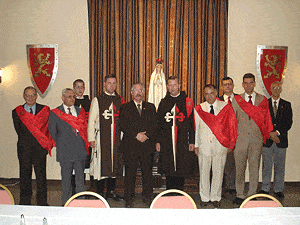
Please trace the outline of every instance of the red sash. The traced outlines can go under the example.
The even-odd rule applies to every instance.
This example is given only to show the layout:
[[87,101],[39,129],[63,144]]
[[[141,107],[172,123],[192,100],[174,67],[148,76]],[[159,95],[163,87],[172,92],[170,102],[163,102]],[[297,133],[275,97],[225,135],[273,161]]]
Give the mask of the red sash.
[[273,126],[269,110],[269,103],[266,97],[264,97],[263,101],[257,106],[255,106],[247,102],[239,95],[235,95],[235,98],[238,104],[241,108],[256,124],[259,128],[264,139],[264,143],[266,143],[266,139],[270,138],[269,137],[269,133],[273,130]]
[[55,143],[50,135],[48,128],[48,121],[50,108],[48,106],[44,106],[42,110],[36,115],[34,115],[28,112],[21,105],[16,108],[16,110],[17,114],[22,122],[28,129],[36,139],[43,148],[49,151],[49,155],[51,156],[51,151],[52,149],[55,145]]
[[61,119],[68,123],[73,128],[79,131],[80,136],[81,136],[85,143],[87,152],[89,155],[89,151],[88,149],[90,145],[90,144],[87,139],[87,123],[86,119],[85,112],[84,108],[82,107],[78,116],[78,117],[65,113],[58,109],[57,108],[52,110],[50,110],[54,113]]
[[238,135],[237,130],[237,120],[233,109],[231,105],[232,104],[228,104],[216,115],[214,115],[204,111],[203,110],[200,105],[196,106],[195,109],[198,114],[200,117],[206,124],[210,129],[222,146],[227,147],[225,148],[235,149],[236,141]]
[[187,97],[186,99],[186,103],[187,117],[189,117],[192,112],[194,108],[194,104],[192,100],[193,99],[191,99]]

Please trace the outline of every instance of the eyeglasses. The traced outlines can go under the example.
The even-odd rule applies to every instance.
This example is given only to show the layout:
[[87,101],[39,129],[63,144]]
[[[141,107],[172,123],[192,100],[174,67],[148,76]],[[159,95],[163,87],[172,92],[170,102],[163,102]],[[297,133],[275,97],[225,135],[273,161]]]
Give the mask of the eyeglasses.
[[33,95],[29,95],[25,94],[24,96],[27,98],[34,98],[38,95],[35,94]]
[[271,88],[274,89],[277,90],[275,89],[279,90],[282,88],[278,86],[274,87]]

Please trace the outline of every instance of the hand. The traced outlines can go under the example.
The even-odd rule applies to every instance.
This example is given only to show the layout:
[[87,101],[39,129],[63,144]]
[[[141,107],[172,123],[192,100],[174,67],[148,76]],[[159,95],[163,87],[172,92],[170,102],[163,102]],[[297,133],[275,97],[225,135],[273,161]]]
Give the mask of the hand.
[[195,145],[193,144],[189,144],[189,151],[194,151],[195,147]]
[[280,140],[277,136],[273,139],[272,139],[276,144],[280,143]]
[[91,148],[95,148],[95,141],[91,141],[90,143],[91,145],[90,146]]
[[199,147],[195,147],[197,148],[194,148],[195,153],[198,157],[199,150]]
[[156,143],[156,151],[159,152],[160,152],[160,143]]
[[138,141],[142,142],[142,143],[146,141],[148,138],[145,134],[147,132],[146,131],[138,133],[136,137]]
[[273,131],[269,133],[269,135],[272,140],[276,138],[278,135],[279,134],[275,131]]
[[227,154],[231,153],[233,150],[229,148],[227,150]]

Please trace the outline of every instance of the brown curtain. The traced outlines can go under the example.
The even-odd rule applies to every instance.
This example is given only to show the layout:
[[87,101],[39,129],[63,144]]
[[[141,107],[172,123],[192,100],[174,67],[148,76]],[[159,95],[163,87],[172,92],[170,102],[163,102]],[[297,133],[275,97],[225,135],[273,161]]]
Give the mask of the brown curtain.
[[115,73],[118,79],[118,92],[127,101],[131,100],[130,91],[131,85],[136,82],[144,82],[147,95],[151,75],[155,67],[155,59],[160,58],[164,59],[163,67],[166,77],[174,75],[178,76],[182,85],[182,89],[198,104],[203,101],[202,90],[204,85],[211,83],[219,87],[220,81],[227,74],[227,30],[228,0],[88,0],[90,43],[90,71],[91,97],[96,96],[103,91],[103,85],[104,77],[108,74]]

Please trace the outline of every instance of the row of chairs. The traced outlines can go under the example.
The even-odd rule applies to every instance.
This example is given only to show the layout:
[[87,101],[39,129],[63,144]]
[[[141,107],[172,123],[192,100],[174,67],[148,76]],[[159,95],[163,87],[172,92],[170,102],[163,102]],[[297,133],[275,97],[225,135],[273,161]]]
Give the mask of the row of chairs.
[[[155,197],[150,207],[152,209],[166,208],[175,209],[198,209],[194,201],[191,196],[181,190],[171,189],[162,192]],[[90,191],[84,191],[86,192],[81,192],[74,195],[67,201],[64,207],[83,207],[106,208],[111,208],[105,198],[98,194]],[[264,194],[257,194],[249,197],[241,204],[240,208],[268,207],[282,207],[282,205],[277,199],[270,195]],[[1,189],[0,192],[0,204],[14,205],[14,199],[10,191],[4,186],[0,184]],[[81,199],[80,196],[88,196],[86,195],[96,197],[96,199]],[[175,196],[171,194],[176,194]]]

